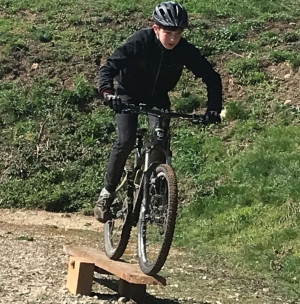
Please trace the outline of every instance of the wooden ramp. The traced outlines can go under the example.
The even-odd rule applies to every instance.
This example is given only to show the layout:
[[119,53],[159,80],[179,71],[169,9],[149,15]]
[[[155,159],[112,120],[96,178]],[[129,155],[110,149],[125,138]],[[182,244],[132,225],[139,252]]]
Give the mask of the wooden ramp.
[[166,286],[166,279],[158,275],[152,276],[145,275],[140,269],[139,264],[131,264],[124,261],[114,261],[109,259],[105,254],[98,250],[89,248],[73,247],[65,245],[63,248],[65,253],[69,254],[70,256],[67,281],[67,288],[71,293],[75,294],[90,295],[92,290],[92,286],[94,271],[104,274],[110,274],[119,278],[119,286],[118,291],[119,295],[135,301],[138,303],[142,303],[146,293],[146,285],[159,285]]

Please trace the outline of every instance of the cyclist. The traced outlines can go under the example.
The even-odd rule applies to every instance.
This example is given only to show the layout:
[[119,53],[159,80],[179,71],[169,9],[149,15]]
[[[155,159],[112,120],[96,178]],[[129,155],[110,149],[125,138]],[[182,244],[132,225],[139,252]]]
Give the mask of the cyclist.
[[[137,114],[125,114],[121,112],[125,104],[136,104],[143,103],[150,107],[155,107],[161,109],[170,109],[170,101],[168,94],[175,86],[179,80],[184,66],[207,85],[208,101],[205,117],[208,122],[220,122],[220,114],[222,106],[222,87],[220,75],[215,71],[210,63],[202,56],[197,48],[182,37],[183,32],[188,26],[188,14],[184,7],[178,3],[172,1],[163,2],[155,7],[153,14],[154,23],[152,27],[139,30],[114,52],[100,69],[99,74],[99,91],[103,99],[116,114],[118,133],[109,160],[106,175],[105,186],[102,190],[96,203],[94,211],[95,218],[103,224],[111,218],[109,208],[116,196],[115,189],[120,181],[125,163],[130,153],[134,148],[137,126]],[[157,122],[157,118],[149,116],[150,127],[153,128]],[[168,121],[163,128],[168,129]],[[116,86],[112,85],[115,78]]]

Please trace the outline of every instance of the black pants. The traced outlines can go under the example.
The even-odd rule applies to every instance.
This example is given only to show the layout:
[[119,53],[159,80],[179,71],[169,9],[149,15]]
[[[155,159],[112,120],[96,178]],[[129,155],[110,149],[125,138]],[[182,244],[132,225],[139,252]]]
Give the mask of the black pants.
[[[126,161],[129,155],[133,149],[135,144],[136,139],[136,135],[138,120],[138,114],[123,114],[116,114],[116,118],[118,130],[117,133],[117,138],[113,146],[110,156],[106,175],[105,186],[106,189],[111,192],[115,190],[120,181]],[[150,115],[148,117],[151,130],[156,127],[158,122],[158,118]],[[163,124],[164,131],[166,135],[169,130],[169,121],[165,120]]]

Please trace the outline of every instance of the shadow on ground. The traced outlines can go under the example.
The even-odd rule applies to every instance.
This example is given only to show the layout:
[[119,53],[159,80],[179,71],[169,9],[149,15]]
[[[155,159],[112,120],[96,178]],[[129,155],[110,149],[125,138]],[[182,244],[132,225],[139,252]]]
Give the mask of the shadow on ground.
[[[94,278],[94,282],[106,287],[115,292],[115,294],[105,294],[93,292],[91,295],[93,297],[97,296],[96,297],[101,300],[118,300],[119,297],[118,292],[118,281],[117,279],[107,278]],[[146,295],[145,300],[141,303],[138,304],[180,304],[190,304],[188,303],[195,304],[209,304],[209,302],[199,302],[191,301],[193,302],[188,301],[168,298],[158,298],[148,293],[146,293]],[[133,303],[135,302],[131,302],[129,303]]]

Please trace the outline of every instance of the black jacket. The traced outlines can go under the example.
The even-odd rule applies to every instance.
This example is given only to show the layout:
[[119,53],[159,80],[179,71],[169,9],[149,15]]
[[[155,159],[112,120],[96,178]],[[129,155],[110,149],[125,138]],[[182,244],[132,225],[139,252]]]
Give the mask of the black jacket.
[[222,107],[222,87],[220,75],[214,70],[212,66],[200,53],[198,49],[183,38],[179,42],[174,49],[170,50],[165,49],[157,38],[154,29],[142,29],[138,31],[132,36],[109,57],[104,65],[100,68],[99,77],[99,92],[101,93],[105,90],[114,88],[113,79],[115,78],[117,82],[116,90],[124,102],[135,103],[145,103],[149,105],[165,108],[170,105],[168,94],[176,85],[181,75],[184,66],[192,72],[196,77],[200,77],[207,86],[208,96],[208,110],[214,110],[220,112]]

